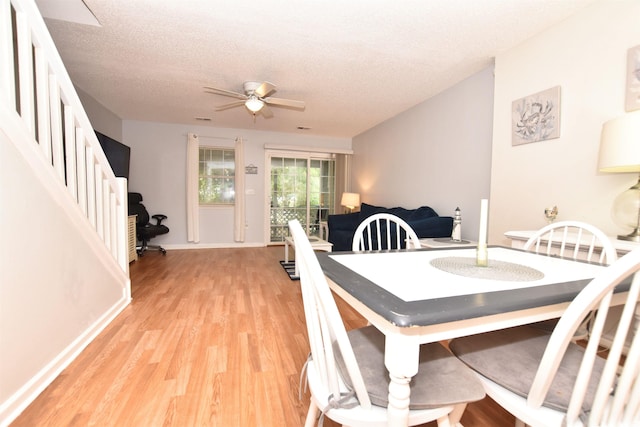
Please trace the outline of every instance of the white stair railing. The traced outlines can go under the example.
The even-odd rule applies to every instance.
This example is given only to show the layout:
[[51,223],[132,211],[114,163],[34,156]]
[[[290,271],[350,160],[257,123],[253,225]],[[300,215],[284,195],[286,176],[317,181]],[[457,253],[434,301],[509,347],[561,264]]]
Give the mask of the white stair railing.
[[20,148],[26,153],[36,152],[42,168],[51,168],[56,180],[67,189],[71,199],[102,241],[113,258],[128,277],[126,180],[114,176],[46,26],[33,0],[0,0],[0,89],[2,129],[17,144],[28,144]]

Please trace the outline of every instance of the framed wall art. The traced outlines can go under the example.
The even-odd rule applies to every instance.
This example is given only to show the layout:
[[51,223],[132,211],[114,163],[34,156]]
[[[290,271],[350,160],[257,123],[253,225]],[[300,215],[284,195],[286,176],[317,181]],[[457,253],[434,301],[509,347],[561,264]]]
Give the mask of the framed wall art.
[[629,49],[627,57],[627,74],[626,97],[626,101],[625,108],[627,112],[634,111],[640,109],[640,45]]
[[560,137],[560,85],[552,88],[519,99],[512,102],[512,146],[542,141]]

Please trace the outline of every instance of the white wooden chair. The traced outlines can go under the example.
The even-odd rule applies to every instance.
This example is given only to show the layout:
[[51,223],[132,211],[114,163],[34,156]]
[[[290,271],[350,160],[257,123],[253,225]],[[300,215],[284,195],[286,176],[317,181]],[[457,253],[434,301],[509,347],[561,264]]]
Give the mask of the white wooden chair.
[[402,219],[392,214],[386,213],[378,213],[365,218],[359,225],[355,231],[352,246],[352,251],[364,251],[390,249],[399,249],[404,247],[411,248],[420,248],[419,238],[413,229]]
[[[586,286],[570,304],[551,334],[533,327],[512,328],[451,340],[450,347],[456,355],[479,374],[488,395],[518,419],[516,424],[545,427],[562,426],[640,426],[640,337],[638,321],[634,314],[640,293],[640,249],[635,249],[610,266]],[[622,282],[631,284],[613,342],[605,358],[598,356],[598,346],[615,287]],[[586,349],[571,341],[585,316],[591,312],[595,313],[594,323]],[[622,352],[628,333],[632,336],[630,350],[625,359]]]
[[590,224],[578,221],[561,221],[556,223],[552,223],[538,230],[524,245],[524,250],[537,253],[543,253],[549,255],[556,255],[563,258],[581,259],[592,262],[597,262],[605,264],[612,264],[617,258],[617,253],[609,237],[596,227]]
[[[384,364],[384,335],[372,326],[346,331],[326,279],[304,231],[297,220],[291,220],[289,225],[296,247],[296,255],[300,270],[300,282],[311,353],[306,365],[306,378],[311,394],[310,404],[305,426],[313,426],[320,413],[336,422],[351,426],[387,426],[387,415],[389,376]],[[412,379],[409,425],[417,425],[437,420],[439,427],[456,426],[468,402],[482,399],[485,395],[476,375],[439,343],[433,343],[421,347],[419,373]]]
[[[591,262],[598,262],[604,264],[611,264],[617,260],[617,252],[608,236],[598,228],[588,223],[577,221],[561,221],[556,223],[552,223],[538,230],[525,244],[523,249],[532,252],[558,256],[562,258],[580,259]],[[591,321],[590,313],[577,331],[574,340],[587,339],[589,335],[589,325]],[[534,325],[551,332],[556,324],[556,320],[544,321]]]

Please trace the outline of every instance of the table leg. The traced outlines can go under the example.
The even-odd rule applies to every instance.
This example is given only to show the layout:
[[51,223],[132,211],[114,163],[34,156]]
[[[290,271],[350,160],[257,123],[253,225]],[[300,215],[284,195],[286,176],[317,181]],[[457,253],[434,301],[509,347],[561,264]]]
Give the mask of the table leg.
[[285,250],[284,261],[286,263],[290,262],[289,261],[289,243],[286,239],[285,241],[284,250]]
[[388,426],[408,426],[410,394],[410,382],[412,377],[417,374],[419,363],[419,344],[400,336],[387,335],[385,342],[385,365],[389,371],[390,379],[389,385]]

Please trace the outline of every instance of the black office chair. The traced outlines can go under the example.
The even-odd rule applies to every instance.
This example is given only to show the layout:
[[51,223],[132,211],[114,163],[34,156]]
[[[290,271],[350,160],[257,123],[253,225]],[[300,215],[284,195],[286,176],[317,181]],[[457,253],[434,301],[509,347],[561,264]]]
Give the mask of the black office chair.
[[167,234],[170,228],[160,223],[168,217],[162,214],[158,214],[151,216],[156,220],[156,224],[151,224],[149,214],[142,202],[143,198],[140,193],[130,192],[128,195],[128,203],[129,215],[137,215],[136,224],[136,230],[137,240],[142,243],[136,246],[136,250],[139,256],[143,256],[144,252],[149,249],[156,249],[166,256],[166,250],[158,245],[149,245],[147,241],[159,235]]

